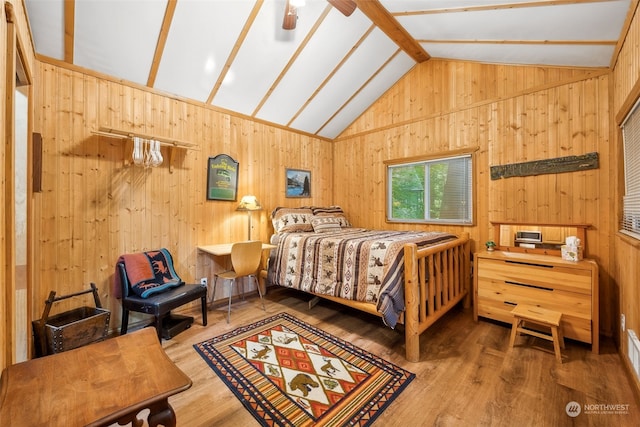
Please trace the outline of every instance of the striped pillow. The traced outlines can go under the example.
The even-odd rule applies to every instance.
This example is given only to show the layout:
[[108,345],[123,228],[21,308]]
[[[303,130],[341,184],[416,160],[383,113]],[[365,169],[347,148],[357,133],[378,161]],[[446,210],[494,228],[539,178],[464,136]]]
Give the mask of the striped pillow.
[[315,216],[311,218],[311,222],[313,229],[316,233],[333,232],[341,230],[340,219],[334,216]]
[[314,216],[319,217],[329,217],[338,218],[340,221],[340,227],[352,227],[351,223],[348,221],[344,212],[340,206],[331,206],[329,207],[311,207]]
[[344,215],[344,212],[340,206],[318,207],[313,206],[311,207],[313,215],[326,214],[340,214]]

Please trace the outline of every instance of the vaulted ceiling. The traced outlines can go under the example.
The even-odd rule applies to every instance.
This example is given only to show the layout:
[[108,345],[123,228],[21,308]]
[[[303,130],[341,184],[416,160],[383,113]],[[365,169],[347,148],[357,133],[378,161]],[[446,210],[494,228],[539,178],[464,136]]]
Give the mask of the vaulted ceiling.
[[[389,88],[418,63],[437,58],[494,63],[581,67],[609,67],[619,48],[618,44],[636,2],[631,0],[569,1],[535,0],[329,0],[305,0],[303,5],[283,0],[25,0],[37,54],[138,84],[293,129],[331,139],[336,137]],[[355,10],[347,16],[345,10],[355,5]],[[283,25],[296,28],[284,30]]]

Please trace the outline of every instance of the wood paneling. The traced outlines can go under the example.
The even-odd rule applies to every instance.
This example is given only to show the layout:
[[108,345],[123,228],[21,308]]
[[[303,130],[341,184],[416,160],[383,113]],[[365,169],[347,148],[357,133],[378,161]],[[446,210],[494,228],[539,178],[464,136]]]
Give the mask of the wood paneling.
[[[481,249],[484,241],[495,238],[490,221],[518,221],[530,223],[580,223],[593,225],[587,232],[587,255],[597,260],[600,266],[601,331],[610,335],[614,327],[615,299],[610,279],[609,224],[612,219],[610,209],[610,148],[609,77],[607,72],[536,67],[489,65],[437,60],[431,60],[417,66],[379,100],[335,142],[334,159],[350,159],[347,165],[336,160],[334,201],[345,208],[354,224],[365,227],[428,229],[436,228],[454,232],[469,231],[475,243],[475,250]],[[475,227],[442,227],[385,223],[385,160],[451,151],[460,149],[477,149],[475,163],[476,202]],[[489,166],[584,154],[598,151],[601,165],[599,169],[577,172],[490,180]]]
[[[111,286],[117,258],[120,254],[166,247],[173,253],[176,270],[186,282],[195,280],[196,246],[246,240],[246,215],[235,211],[238,202],[205,200],[207,158],[224,152],[239,161],[238,197],[248,193],[256,194],[265,210],[253,215],[255,231],[252,236],[268,242],[272,229],[268,214],[277,205],[328,204],[332,202],[332,145],[325,140],[299,134],[214,110],[204,105],[177,99],[140,88],[46,63],[40,63],[37,76],[35,132],[41,133],[43,142],[43,192],[36,195],[37,274],[32,309],[37,319],[50,290],[66,295],[87,287],[89,282],[97,283],[104,305],[112,310],[112,326],[119,325],[120,303],[112,297]],[[166,146],[162,151],[165,162],[158,168],[144,168],[125,164],[124,158],[132,152],[124,149],[126,141],[92,134],[101,126],[197,143],[196,149],[174,149],[173,172],[169,168],[169,154]],[[285,199],[284,172],[288,166],[312,171],[312,199]],[[68,300],[53,308],[60,312],[83,302]]]
[[[0,351],[0,367],[3,368],[11,363],[10,353],[12,350],[12,333],[10,327],[11,321],[6,314],[13,312],[13,308],[10,304],[5,290],[8,286],[4,285],[0,291],[0,330],[0,342],[4,343]],[[0,45],[2,48],[2,53],[0,56],[0,70],[2,70],[2,74],[0,78],[3,83],[0,87],[0,122],[2,130],[3,139],[5,139],[4,131],[7,127],[6,100],[8,96],[7,91],[6,79],[7,59],[7,30],[8,26],[4,6],[0,15]],[[3,225],[0,229],[0,280],[5,281],[7,263],[8,263],[6,251],[6,230],[4,225],[8,219],[5,214],[5,209],[0,210],[0,220]],[[4,142],[0,144],[0,170],[2,174],[0,177],[0,201],[3,207],[7,205],[5,177],[9,172],[6,168],[6,145]]]

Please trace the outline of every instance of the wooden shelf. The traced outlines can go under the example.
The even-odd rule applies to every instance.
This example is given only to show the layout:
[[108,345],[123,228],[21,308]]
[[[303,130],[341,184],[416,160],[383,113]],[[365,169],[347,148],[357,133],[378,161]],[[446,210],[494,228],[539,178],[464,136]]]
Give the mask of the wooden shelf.
[[[173,172],[173,168],[174,148],[199,151],[198,146],[194,143],[151,135],[111,128],[101,127],[97,130],[92,131],[92,133],[99,136],[103,136],[111,138],[124,139],[128,140],[132,142],[134,137],[138,137],[147,140],[154,140],[159,141],[160,145],[169,147],[168,163],[170,172]],[[132,144],[125,144],[123,148],[125,166],[128,166],[131,162]]]
[[[590,228],[590,224],[553,223],[534,223],[515,221],[490,221],[491,225],[495,227],[495,241],[497,245],[496,250],[550,255],[557,256],[561,256],[561,249],[555,249],[529,248],[518,247],[513,240],[511,245],[505,245],[501,244],[501,231],[502,226],[511,226],[523,228],[529,226],[534,230],[539,230],[542,228],[553,228],[570,229],[574,230],[573,235],[580,239],[586,253],[586,230]],[[565,244],[563,238],[558,244]]]

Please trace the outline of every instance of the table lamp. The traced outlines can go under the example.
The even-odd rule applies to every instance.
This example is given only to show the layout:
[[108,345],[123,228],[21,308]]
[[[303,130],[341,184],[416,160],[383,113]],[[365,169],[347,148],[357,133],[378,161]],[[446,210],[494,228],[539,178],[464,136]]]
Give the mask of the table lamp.
[[246,195],[242,197],[242,198],[236,210],[239,211],[247,211],[248,215],[248,239],[251,240],[251,230],[252,226],[251,223],[252,219],[251,217],[252,211],[263,210],[259,202],[255,196],[251,195]]

